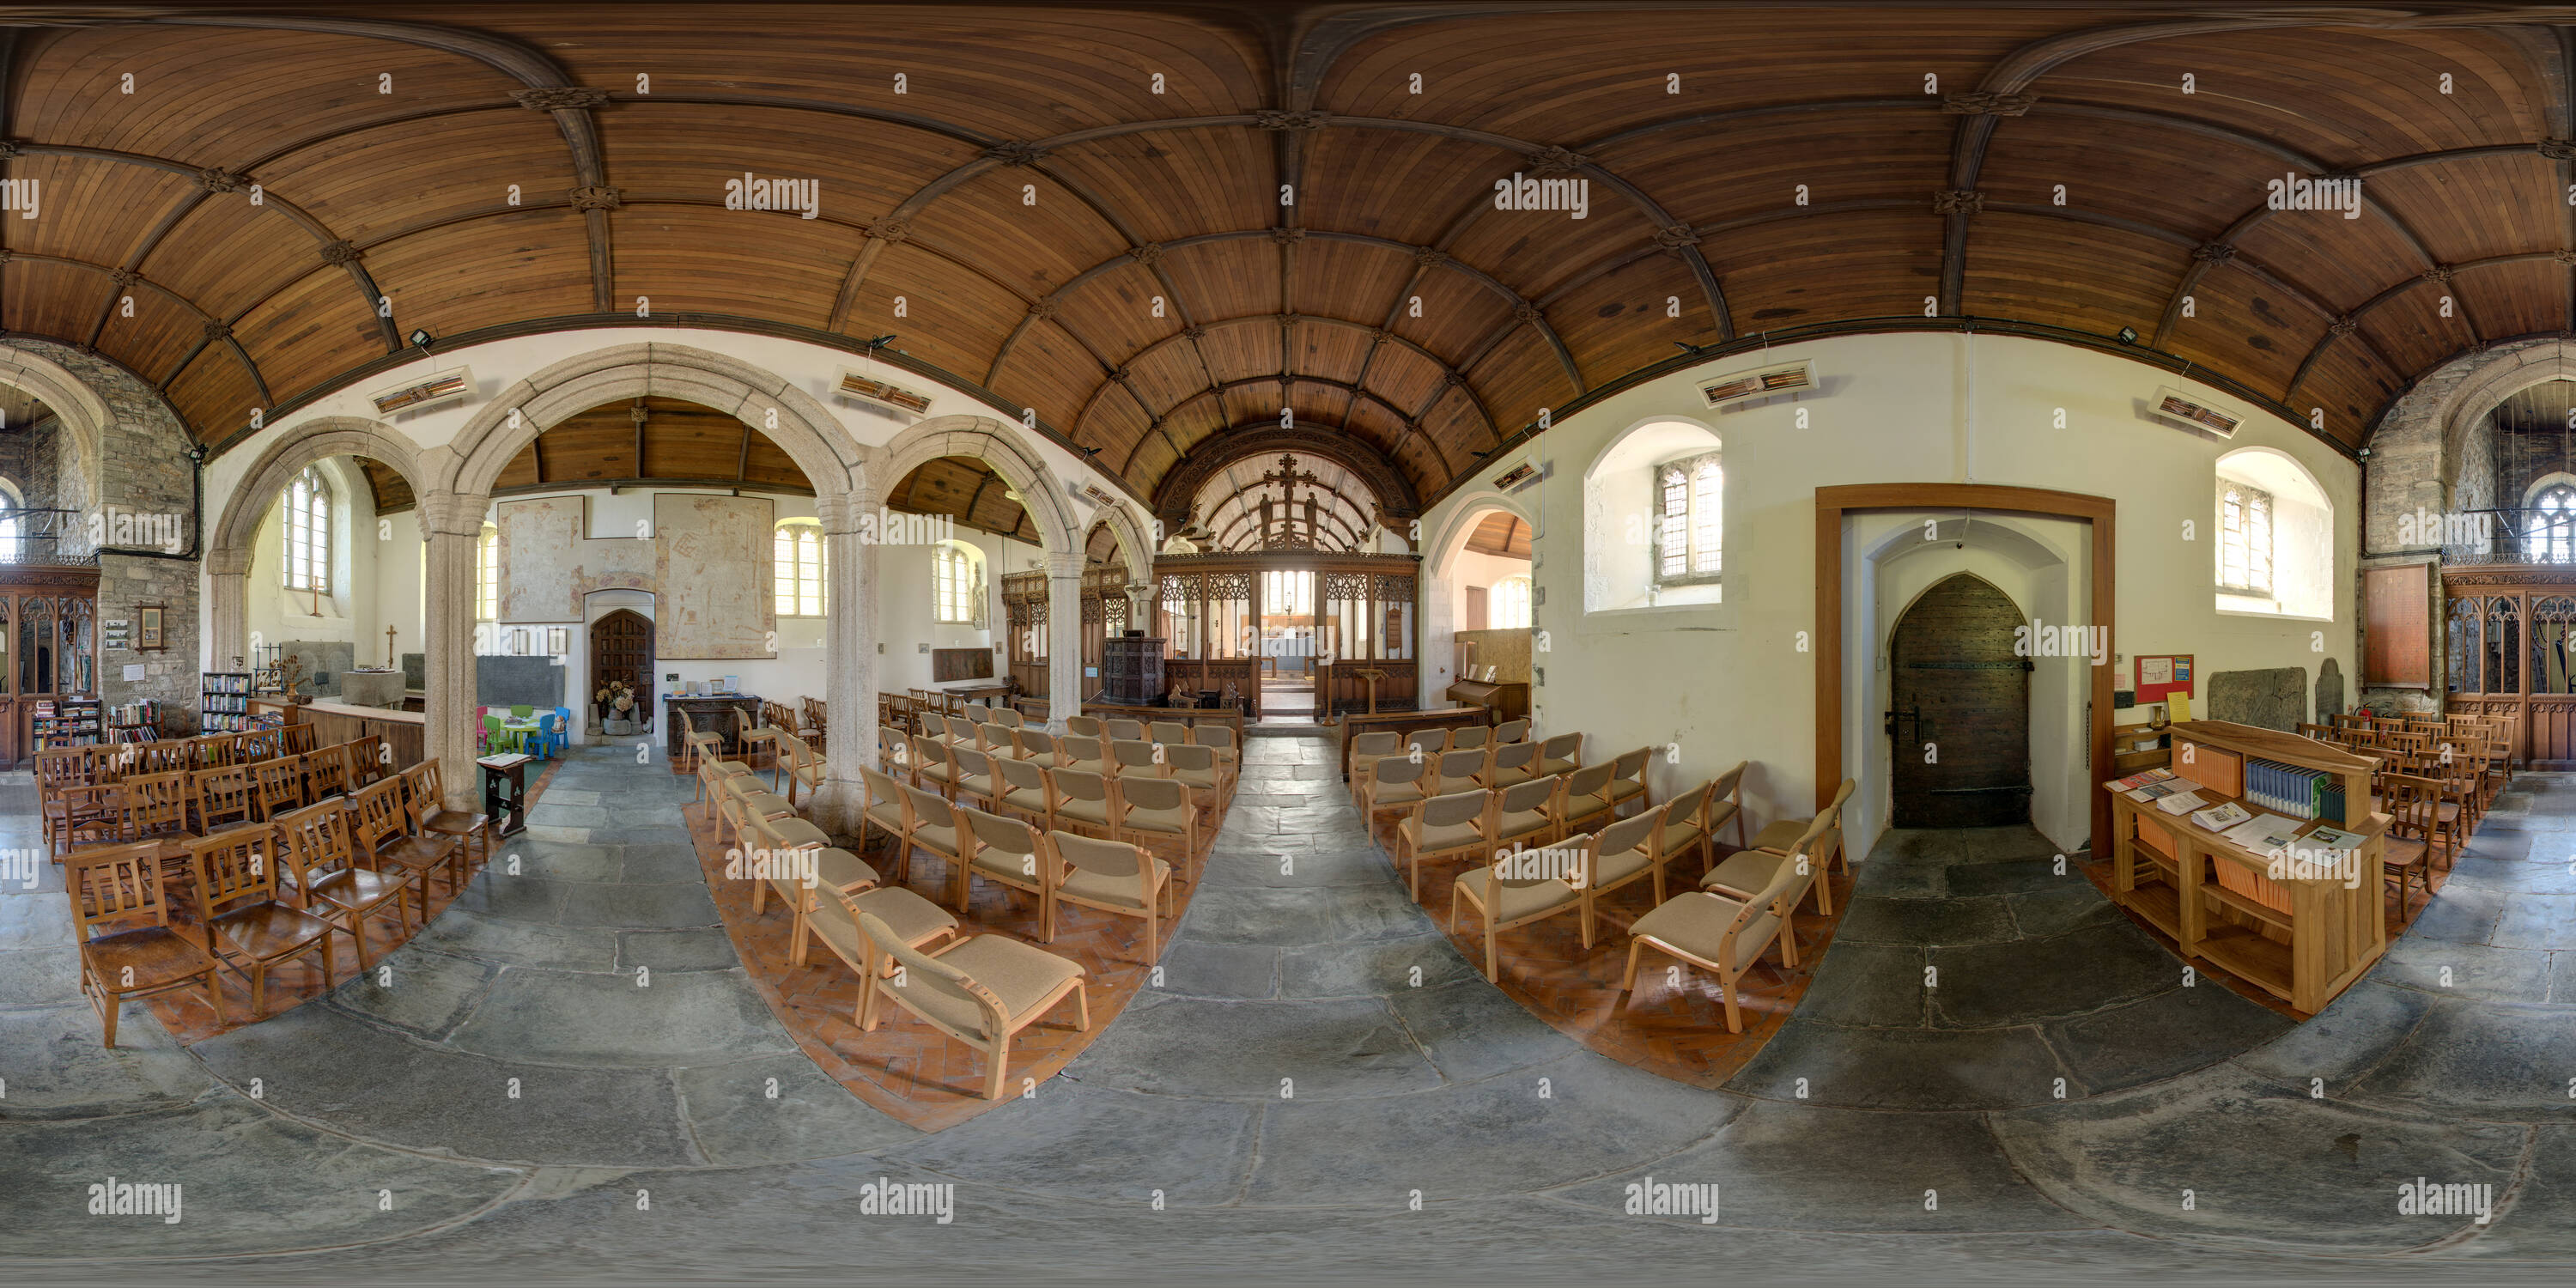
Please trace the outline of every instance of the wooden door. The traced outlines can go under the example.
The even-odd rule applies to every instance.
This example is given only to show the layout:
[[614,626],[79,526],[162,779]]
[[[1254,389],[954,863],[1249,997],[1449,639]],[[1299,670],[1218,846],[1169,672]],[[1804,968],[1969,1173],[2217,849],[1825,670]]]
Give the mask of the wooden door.
[[624,680],[635,689],[638,720],[649,720],[653,705],[654,628],[651,621],[633,610],[619,609],[592,622],[589,628],[591,683],[585,701],[612,680]]
[[1963,572],[1940,582],[1915,601],[1895,627],[1890,644],[1892,709],[1894,826],[1914,828],[1986,827],[2029,822],[2029,660],[2015,652],[2015,627],[2024,623],[2010,597],[1983,580]]

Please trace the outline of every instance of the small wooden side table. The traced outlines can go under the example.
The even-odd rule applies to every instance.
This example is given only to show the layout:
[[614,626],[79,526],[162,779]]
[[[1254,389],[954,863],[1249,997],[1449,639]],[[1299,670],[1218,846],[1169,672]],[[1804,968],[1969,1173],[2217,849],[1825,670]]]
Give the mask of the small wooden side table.
[[483,775],[485,816],[497,825],[496,834],[502,836],[515,835],[525,830],[526,767],[534,758],[521,752],[478,758]]

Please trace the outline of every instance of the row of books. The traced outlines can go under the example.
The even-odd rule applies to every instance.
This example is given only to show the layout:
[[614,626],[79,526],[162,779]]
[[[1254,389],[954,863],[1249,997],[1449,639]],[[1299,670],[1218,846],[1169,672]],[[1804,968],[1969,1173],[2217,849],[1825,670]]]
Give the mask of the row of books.
[[284,716],[274,713],[256,714],[208,711],[202,714],[202,733],[243,732],[278,727],[284,723]]
[[252,676],[248,673],[220,673],[208,672],[202,676],[201,691],[208,694],[222,693],[245,694],[252,692]]
[[2340,822],[2345,818],[2342,778],[2326,770],[2284,764],[2264,759],[2248,759],[2245,763],[2244,798],[2260,806],[2302,820],[2325,818]]

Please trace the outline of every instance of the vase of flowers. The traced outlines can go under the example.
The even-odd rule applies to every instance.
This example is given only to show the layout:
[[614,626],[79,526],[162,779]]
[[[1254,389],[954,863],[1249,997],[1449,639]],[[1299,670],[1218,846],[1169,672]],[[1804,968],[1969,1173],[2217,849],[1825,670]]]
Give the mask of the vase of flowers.
[[624,680],[613,680],[594,691],[594,702],[602,725],[609,722],[631,720],[635,702],[632,686]]

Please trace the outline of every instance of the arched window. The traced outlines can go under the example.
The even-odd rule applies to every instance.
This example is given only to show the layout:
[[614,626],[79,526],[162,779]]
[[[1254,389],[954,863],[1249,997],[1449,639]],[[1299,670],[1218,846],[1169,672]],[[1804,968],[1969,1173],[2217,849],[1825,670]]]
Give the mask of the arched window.
[[283,585],[292,589],[329,593],[332,538],[330,489],[316,466],[309,466],[290,483],[282,495],[283,524]]
[[1657,469],[1658,524],[1656,534],[1656,585],[1689,585],[1714,579],[1722,570],[1722,461],[1717,453],[1665,463]]
[[1721,437],[1703,425],[1677,418],[1643,421],[1615,437],[1584,471],[1583,613],[1591,613],[1722,605],[1725,483]]
[[812,520],[788,520],[777,525],[774,537],[774,571],[775,613],[779,616],[824,616],[828,563],[820,524]]
[[967,548],[955,543],[939,543],[932,548],[933,574],[934,620],[941,625],[981,625],[983,620],[983,590],[980,561]]
[[497,526],[486,523],[478,536],[477,557],[477,619],[485,621],[497,621],[500,593],[500,551]]
[[2562,483],[2544,488],[2530,503],[2538,512],[2526,536],[2527,557],[2534,563],[2576,563],[2576,489]]
[[2274,499],[2271,493],[2232,479],[2221,478],[2218,483],[2218,499],[2220,535],[2218,585],[2221,590],[2268,596],[2273,592],[2274,537],[2273,532]]
[[1490,589],[1489,622],[1493,628],[1526,628],[1532,625],[1531,604],[1531,579],[1527,576],[1511,576],[1500,580]]

